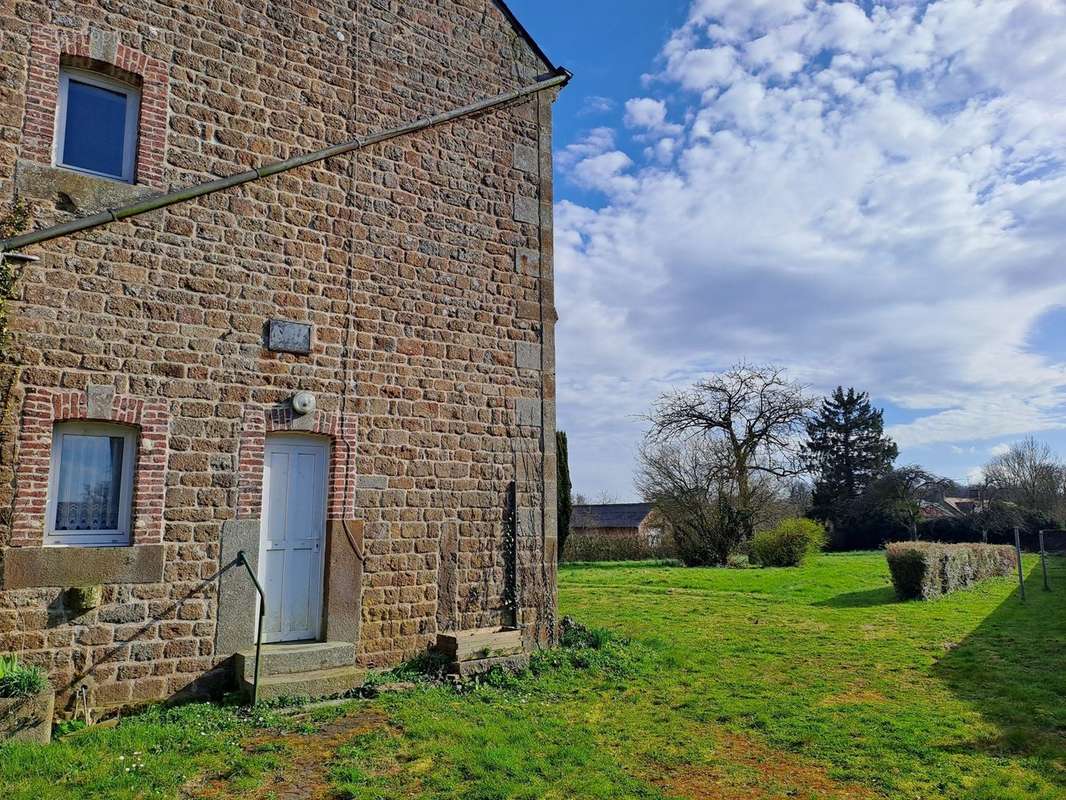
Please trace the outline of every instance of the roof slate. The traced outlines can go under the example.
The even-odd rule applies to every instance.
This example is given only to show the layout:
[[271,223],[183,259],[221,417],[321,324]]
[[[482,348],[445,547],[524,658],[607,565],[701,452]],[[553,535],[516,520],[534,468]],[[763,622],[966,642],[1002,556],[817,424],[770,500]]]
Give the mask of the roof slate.
[[652,505],[645,503],[622,504],[575,505],[571,511],[571,528],[638,528],[650,512]]

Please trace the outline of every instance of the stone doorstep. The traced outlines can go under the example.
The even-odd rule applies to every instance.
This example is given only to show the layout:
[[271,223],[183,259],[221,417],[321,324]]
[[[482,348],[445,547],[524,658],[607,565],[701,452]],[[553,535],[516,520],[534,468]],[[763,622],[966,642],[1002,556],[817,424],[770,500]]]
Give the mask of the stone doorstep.
[[438,634],[435,650],[444,654],[456,662],[478,661],[517,655],[524,651],[520,630],[507,628],[485,628]]
[[[267,676],[260,675],[258,701],[281,698],[301,698],[318,699],[338,696],[364,685],[367,672],[365,669],[350,666],[309,671],[298,673]],[[242,678],[240,682],[240,688],[247,697],[251,697],[253,689],[253,681]]]
[[[260,659],[260,680],[261,686],[264,678],[300,674],[332,669],[353,667],[356,659],[356,647],[352,643],[336,641],[323,642],[304,642],[269,644],[263,644]],[[234,666],[236,675],[250,685],[254,678],[256,649],[252,647],[236,654]]]

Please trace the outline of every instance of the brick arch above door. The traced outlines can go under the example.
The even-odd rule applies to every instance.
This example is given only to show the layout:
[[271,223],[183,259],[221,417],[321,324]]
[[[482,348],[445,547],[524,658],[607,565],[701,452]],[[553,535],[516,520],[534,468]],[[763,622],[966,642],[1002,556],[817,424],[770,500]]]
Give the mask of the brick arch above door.
[[238,519],[259,519],[261,515],[266,438],[268,434],[282,432],[296,432],[323,435],[331,440],[328,487],[327,520],[346,520],[354,517],[356,489],[356,445],[357,415],[352,413],[316,411],[305,416],[297,416],[290,407],[250,407],[245,410],[241,425],[238,476]]

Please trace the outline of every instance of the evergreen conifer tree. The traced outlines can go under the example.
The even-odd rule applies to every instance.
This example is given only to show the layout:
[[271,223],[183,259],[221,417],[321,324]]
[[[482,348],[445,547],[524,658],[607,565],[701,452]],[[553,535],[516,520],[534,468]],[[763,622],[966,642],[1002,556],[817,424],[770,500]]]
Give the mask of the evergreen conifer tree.
[[556,436],[557,448],[557,556],[561,560],[568,535],[572,509],[572,488],[568,460],[568,447],[567,436],[564,431],[557,431]]
[[807,424],[808,441],[804,449],[808,469],[814,477],[811,516],[837,524],[845,517],[850,506],[872,482],[887,473],[898,455],[898,447],[883,432],[883,410],[872,408],[868,393],[838,387],[831,396],[824,398],[815,416]]

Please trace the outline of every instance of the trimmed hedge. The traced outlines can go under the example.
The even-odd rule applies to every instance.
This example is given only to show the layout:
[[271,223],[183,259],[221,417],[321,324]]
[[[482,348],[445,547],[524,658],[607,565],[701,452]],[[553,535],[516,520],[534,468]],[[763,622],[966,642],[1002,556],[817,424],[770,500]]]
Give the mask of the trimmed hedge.
[[1017,567],[1015,548],[1006,545],[968,544],[948,544],[928,542],[896,542],[886,545],[886,556],[897,596],[902,600],[920,599],[928,600],[965,588],[988,578],[1010,576]]

